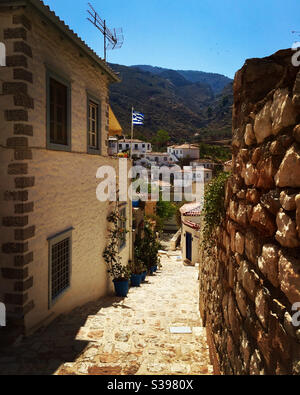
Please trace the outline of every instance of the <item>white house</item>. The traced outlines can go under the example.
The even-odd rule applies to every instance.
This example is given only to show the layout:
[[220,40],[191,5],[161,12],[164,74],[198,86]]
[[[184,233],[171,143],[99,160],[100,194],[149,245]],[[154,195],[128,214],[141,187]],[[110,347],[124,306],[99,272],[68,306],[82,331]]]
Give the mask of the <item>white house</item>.
[[152,152],[152,147],[151,143],[146,142],[139,140],[122,139],[118,141],[118,151],[121,152],[131,151],[131,145],[132,147],[132,155],[135,156],[139,157],[139,158],[148,153]]
[[118,138],[116,137],[109,137],[108,144],[108,153],[110,156],[117,155],[118,153]]
[[194,159],[199,159],[200,155],[198,146],[191,144],[186,143],[182,145],[176,145],[168,147],[168,153],[172,156],[174,161],[177,161],[181,159],[189,159],[187,158]]
[[219,164],[209,159],[197,159],[199,160],[195,160],[191,161],[190,165],[193,167],[204,167],[205,169],[209,169],[214,170]]
[[151,152],[152,153],[147,153],[143,159],[142,160],[145,164],[152,165],[163,166],[167,166],[175,164],[175,162],[173,159],[173,158],[169,153],[165,153]]
[[182,234],[181,243],[183,259],[186,264],[195,265],[199,260],[200,235],[201,223],[201,207],[200,203],[191,203],[183,206],[180,210],[181,214],[182,230]]

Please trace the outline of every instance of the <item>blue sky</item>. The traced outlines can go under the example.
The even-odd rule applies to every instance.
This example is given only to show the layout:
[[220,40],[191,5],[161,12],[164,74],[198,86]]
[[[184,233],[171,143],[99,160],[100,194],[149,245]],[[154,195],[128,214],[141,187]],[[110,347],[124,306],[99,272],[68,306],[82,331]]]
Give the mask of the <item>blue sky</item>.
[[[256,57],[262,57],[270,55],[280,49],[291,47],[294,41],[300,41],[300,37],[292,33],[292,30],[300,30],[300,0],[112,0],[91,0],[94,7],[102,17],[106,19],[109,28],[123,27],[125,41],[122,49],[108,52],[108,62],[126,65],[146,64],[174,69],[191,70],[198,70],[223,74],[233,78],[236,71],[243,66],[246,59]],[[86,13],[88,0],[45,0],[44,2],[74,30],[102,57],[103,53],[103,39],[99,31],[94,28],[86,19]]]

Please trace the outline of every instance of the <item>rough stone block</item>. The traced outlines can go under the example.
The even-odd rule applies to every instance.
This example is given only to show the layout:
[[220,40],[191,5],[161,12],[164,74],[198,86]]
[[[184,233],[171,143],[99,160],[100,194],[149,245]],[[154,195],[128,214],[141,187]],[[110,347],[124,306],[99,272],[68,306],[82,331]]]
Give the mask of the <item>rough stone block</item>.
[[275,177],[276,185],[279,187],[285,187],[300,188],[300,149],[295,145],[289,149],[284,158],[281,164],[278,172]]
[[299,303],[300,299],[300,258],[297,259],[285,253],[281,253],[279,261],[279,280],[281,289],[287,297],[291,304]]

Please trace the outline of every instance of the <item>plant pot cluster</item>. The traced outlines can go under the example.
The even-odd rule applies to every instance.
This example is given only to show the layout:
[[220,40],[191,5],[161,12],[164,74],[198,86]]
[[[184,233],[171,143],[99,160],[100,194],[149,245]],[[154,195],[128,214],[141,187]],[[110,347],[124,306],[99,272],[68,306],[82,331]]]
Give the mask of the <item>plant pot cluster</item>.
[[104,251],[103,256],[108,268],[108,272],[112,278],[115,288],[116,295],[120,297],[126,297],[129,291],[130,286],[135,287],[140,287],[143,282],[145,282],[147,274],[152,275],[158,270],[159,262],[158,252],[161,247],[157,240],[152,224],[145,220],[144,233],[143,238],[137,238],[135,245],[135,257],[134,262],[129,261],[127,266],[123,265],[118,248],[119,242],[124,236],[124,229],[119,229],[118,224],[122,219],[117,209],[108,217],[108,221],[111,225],[109,231],[109,242]]
[[158,266],[152,266],[149,270],[145,270],[141,273],[138,274],[134,273],[131,274],[130,279],[125,279],[113,280],[116,296],[121,297],[127,297],[130,287],[140,287],[146,281],[146,277],[149,275],[154,275],[154,273],[158,271]]

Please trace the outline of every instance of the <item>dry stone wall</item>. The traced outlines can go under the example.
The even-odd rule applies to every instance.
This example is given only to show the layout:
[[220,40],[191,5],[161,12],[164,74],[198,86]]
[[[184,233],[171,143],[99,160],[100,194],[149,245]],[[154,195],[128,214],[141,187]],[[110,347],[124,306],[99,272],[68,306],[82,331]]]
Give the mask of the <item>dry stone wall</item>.
[[226,217],[217,229],[215,234],[216,242],[212,251],[203,250],[200,268],[200,307],[202,316],[207,328],[210,350],[216,373],[227,374],[300,374],[300,327],[293,324],[294,304],[300,302],[300,69],[293,66],[291,61],[294,51],[282,50],[268,58],[248,60],[244,66],[236,75],[234,85],[233,134],[233,166],[232,175],[226,185]]

